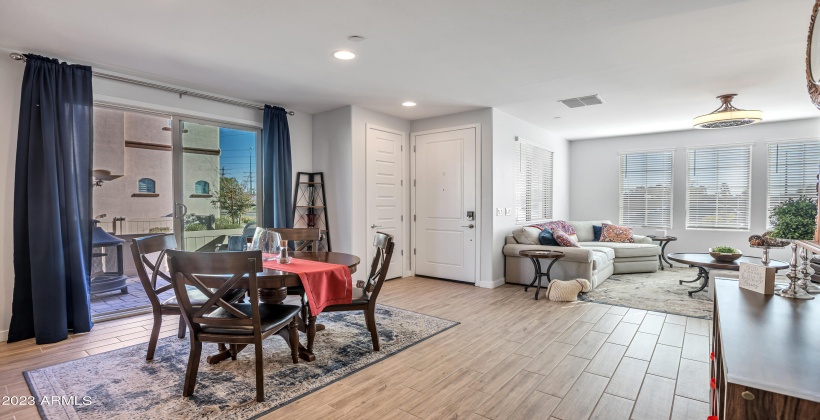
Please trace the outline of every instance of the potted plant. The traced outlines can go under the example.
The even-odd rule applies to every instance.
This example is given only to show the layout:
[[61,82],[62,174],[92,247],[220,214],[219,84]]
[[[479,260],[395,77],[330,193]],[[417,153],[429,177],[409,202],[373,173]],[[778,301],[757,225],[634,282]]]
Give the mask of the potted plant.
[[790,198],[772,209],[769,218],[770,223],[773,227],[773,236],[777,238],[796,240],[813,240],[816,226],[817,208],[817,204],[814,199],[806,196],[802,196],[797,199]]

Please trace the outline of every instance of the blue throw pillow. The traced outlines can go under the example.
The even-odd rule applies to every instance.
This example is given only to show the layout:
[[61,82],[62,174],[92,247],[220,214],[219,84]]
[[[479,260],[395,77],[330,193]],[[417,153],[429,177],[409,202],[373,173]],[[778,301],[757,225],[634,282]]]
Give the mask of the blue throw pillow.
[[592,240],[596,241],[600,241],[600,240],[602,233],[602,226],[593,226],[594,239]]
[[543,229],[538,238],[541,245],[554,246],[560,246],[554,238],[552,233],[550,229],[546,228]]

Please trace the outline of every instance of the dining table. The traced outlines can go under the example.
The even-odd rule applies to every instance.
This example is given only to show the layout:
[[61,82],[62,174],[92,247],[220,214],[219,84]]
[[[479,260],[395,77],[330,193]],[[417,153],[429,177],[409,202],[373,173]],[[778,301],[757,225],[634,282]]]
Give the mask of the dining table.
[[[302,287],[302,282],[298,274],[274,269],[264,268],[262,272],[257,273],[257,284],[259,289],[260,303],[281,304],[287,297],[287,287]],[[337,252],[319,252],[295,251],[290,254],[292,258],[348,266],[351,274],[355,273],[361,261],[359,257],[349,254]],[[307,335],[308,346],[306,347],[299,343],[299,357],[304,360],[311,361],[316,360],[313,351],[313,344],[316,332],[324,329],[322,325],[316,324],[316,314],[312,314],[306,319],[298,318],[298,329]],[[207,357],[208,363],[215,364],[227,359],[236,357],[236,353],[242,350],[244,346],[237,346],[233,349],[223,345],[219,345],[219,352]],[[207,287],[219,287],[220,279],[215,277],[207,278],[199,277]],[[249,283],[246,276],[235,285],[239,288],[247,288]],[[283,336],[287,342],[287,337]]]

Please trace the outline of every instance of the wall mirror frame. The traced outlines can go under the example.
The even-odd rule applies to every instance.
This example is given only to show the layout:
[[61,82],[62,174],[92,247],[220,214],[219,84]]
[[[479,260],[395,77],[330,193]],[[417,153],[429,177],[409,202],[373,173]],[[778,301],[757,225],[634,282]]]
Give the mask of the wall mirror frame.
[[816,0],[812,13],[809,28],[807,41],[806,64],[806,71],[807,85],[810,98],[813,104],[820,109],[820,25],[815,25],[820,7],[820,0]]

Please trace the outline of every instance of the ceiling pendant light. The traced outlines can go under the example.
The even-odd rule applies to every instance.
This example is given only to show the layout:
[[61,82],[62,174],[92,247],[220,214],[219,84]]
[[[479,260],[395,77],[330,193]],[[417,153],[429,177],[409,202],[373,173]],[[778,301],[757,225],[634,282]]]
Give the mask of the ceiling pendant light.
[[738,94],[725,94],[717,97],[722,103],[720,107],[711,113],[694,118],[693,123],[695,128],[709,129],[726,128],[748,125],[757,123],[762,120],[762,111],[758,110],[742,110],[734,107],[731,103],[732,99]]

